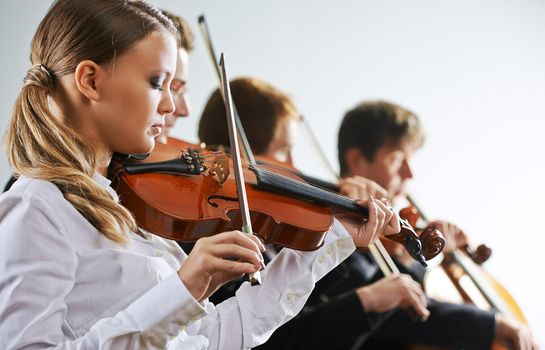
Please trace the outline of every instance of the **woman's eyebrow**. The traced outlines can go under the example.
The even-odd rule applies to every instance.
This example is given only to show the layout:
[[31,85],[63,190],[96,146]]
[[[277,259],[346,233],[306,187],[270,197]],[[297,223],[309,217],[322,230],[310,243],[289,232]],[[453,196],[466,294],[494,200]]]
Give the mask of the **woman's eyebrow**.
[[155,73],[165,74],[167,76],[171,76],[172,74],[168,69],[162,68],[156,68],[158,69],[154,69],[150,72]]

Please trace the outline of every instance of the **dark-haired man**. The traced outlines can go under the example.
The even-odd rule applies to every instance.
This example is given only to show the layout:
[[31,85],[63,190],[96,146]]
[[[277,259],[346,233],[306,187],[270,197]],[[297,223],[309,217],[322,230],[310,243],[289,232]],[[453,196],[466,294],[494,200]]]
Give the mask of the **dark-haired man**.
[[[405,195],[405,185],[413,176],[410,161],[414,153],[422,146],[424,139],[421,123],[416,115],[403,107],[385,101],[363,102],[345,114],[338,135],[338,157],[342,176],[363,176],[376,182],[387,190],[391,199],[394,200]],[[383,349],[401,348],[408,343],[418,343],[467,349],[490,349],[493,340],[514,349],[533,349],[537,348],[527,327],[514,320],[499,314],[478,309],[471,305],[465,305],[436,302],[430,299],[429,306],[431,316],[427,323],[413,322],[405,313],[397,312],[382,325],[370,340],[365,344],[363,348]],[[416,265],[405,265],[400,262],[398,266],[422,282],[424,272]],[[402,256],[403,251],[391,244],[390,251],[393,256]],[[358,269],[347,272],[350,278],[359,279]]]

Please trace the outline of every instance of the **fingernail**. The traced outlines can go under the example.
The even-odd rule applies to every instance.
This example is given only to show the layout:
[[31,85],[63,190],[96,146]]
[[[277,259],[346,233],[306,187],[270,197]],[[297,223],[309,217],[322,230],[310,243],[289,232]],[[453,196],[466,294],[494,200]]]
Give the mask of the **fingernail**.
[[374,203],[374,199],[373,196],[371,196],[369,197],[370,201],[370,202]]
[[265,269],[266,265],[265,265],[264,261],[261,261],[261,270]]

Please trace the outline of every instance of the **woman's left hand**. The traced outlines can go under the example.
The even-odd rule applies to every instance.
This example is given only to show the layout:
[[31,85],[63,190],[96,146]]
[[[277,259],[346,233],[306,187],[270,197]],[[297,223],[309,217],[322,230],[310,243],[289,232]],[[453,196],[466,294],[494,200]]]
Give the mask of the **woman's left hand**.
[[356,201],[359,205],[367,207],[369,211],[369,216],[368,220],[363,220],[361,216],[357,216],[350,213],[337,214],[336,217],[343,225],[352,237],[357,247],[367,247],[382,235],[389,235],[399,233],[401,229],[398,216],[391,207],[387,206],[384,202],[370,197],[369,199]]

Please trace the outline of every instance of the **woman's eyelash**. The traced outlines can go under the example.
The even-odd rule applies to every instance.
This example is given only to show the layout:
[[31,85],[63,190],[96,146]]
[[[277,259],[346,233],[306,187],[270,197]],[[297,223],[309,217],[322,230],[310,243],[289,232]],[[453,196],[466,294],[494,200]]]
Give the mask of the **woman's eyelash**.
[[155,79],[151,79],[150,82],[151,86],[155,89],[162,91],[162,83],[160,79],[158,78],[153,78]]

